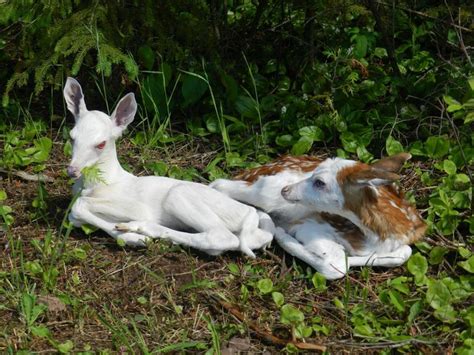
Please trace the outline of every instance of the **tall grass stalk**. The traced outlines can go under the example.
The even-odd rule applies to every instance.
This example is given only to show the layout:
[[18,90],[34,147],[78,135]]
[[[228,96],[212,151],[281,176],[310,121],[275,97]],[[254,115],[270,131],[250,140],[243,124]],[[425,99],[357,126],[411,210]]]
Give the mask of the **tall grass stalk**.
[[[145,108],[145,99],[148,99],[152,104],[154,112],[151,120],[147,118],[147,113],[144,114],[145,117],[143,121],[148,123],[144,131],[148,146],[154,146],[163,136],[165,131],[168,129],[169,134],[172,135],[171,126],[171,120],[172,114],[170,106],[178,84],[180,80],[181,74],[179,74],[175,80],[171,91],[168,96],[164,67],[162,63],[161,67],[161,71],[141,71],[145,74],[160,75],[162,82],[164,99],[166,107],[166,113],[161,112],[157,103],[157,98],[153,97],[152,93],[146,89],[146,86],[141,83],[139,79],[137,79],[142,95],[142,103]],[[164,120],[159,119],[164,116]]]
[[225,153],[231,152],[231,143],[225,122],[225,118],[222,106],[222,102],[217,103],[216,97],[215,97],[213,89],[210,83],[208,75],[205,66],[204,58],[202,61],[203,72],[203,76],[192,72],[182,70],[180,71],[184,73],[195,77],[199,79],[204,81],[208,87],[211,97],[211,99],[216,116],[220,130],[223,144]]
[[255,78],[253,72],[249,63],[244,53],[242,53],[251,81],[253,89],[253,96],[246,88],[242,88],[246,93],[252,100],[254,104],[257,114],[259,122],[261,139],[259,140],[257,137],[256,144],[257,144],[256,148],[256,152],[266,145],[266,132],[263,123],[259,98]]

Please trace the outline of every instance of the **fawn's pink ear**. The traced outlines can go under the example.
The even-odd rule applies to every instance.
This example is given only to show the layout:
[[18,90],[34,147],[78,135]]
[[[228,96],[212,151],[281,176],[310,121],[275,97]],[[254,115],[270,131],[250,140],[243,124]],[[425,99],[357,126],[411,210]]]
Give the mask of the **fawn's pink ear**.
[[382,170],[395,173],[399,172],[407,160],[411,159],[411,154],[407,153],[400,153],[395,155],[381,159],[375,163],[371,164],[371,167],[378,170]]
[[68,76],[63,92],[63,93],[67,106],[68,110],[73,114],[76,120],[80,117],[81,114],[87,111],[81,86],[77,80]]
[[120,100],[111,116],[112,121],[114,122],[116,126],[122,128],[122,130],[126,128],[133,120],[137,110],[137,104],[133,93],[129,93]]

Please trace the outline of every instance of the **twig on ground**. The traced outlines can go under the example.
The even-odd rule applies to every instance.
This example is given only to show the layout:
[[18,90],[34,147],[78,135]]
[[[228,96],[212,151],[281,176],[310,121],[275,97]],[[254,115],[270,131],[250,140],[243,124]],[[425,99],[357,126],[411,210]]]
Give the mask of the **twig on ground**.
[[27,181],[32,181],[36,182],[41,181],[50,183],[55,181],[55,179],[46,175],[41,173],[37,174],[30,174],[24,171],[4,170],[6,169],[0,168],[0,173],[16,175],[15,176]]
[[259,337],[274,344],[285,346],[291,344],[297,348],[303,350],[317,350],[322,352],[326,351],[326,346],[318,344],[298,342],[279,338],[268,332],[258,327],[256,323],[251,321],[247,321],[245,316],[233,305],[228,302],[222,300],[213,295],[209,295],[209,297],[220,305],[235,317],[241,322],[244,323]]

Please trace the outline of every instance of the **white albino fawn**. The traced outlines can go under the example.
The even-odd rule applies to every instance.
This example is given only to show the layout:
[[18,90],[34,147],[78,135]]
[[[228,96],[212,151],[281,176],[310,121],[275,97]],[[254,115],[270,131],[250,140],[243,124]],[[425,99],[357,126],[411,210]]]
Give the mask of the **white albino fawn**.
[[[273,237],[274,226],[268,215],[232,199],[216,190],[202,184],[155,176],[137,177],[125,171],[121,166],[117,158],[115,141],[134,118],[137,108],[134,96],[131,92],[120,100],[111,116],[99,111],[91,111],[87,110],[80,84],[74,78],[68,78],[64,90],[64,95],[69,111],[75,116],[75,125],[70,134],[73,144],[72,160],[67,170],[69,176],[77,180],[74,191],[80,191],[80,195],[72,206],[69,218],[74,225],[90,224],[103,230],[113,237],[130,245],[144,245],[149,238],[166,238],[176,243],[196,248],[213,255],[230,250],[239,250],[248,255],[254,257],[252,250],[263,247],[270,243]],[[90,181],[81,177],[81,170],[96,164],[101,172],[101,181]]]
[[277,226],[275,237],[284,250],[306,262],[329,279],[336,279],[345,275],[349,267],[368,265],[391,267],[402,265],[411,255],[410,244],[421,238],[425,234],[426,226],[415,208],[404,199],[402,193],[393,183],[400,178],[397,174],[403,165],[411,156],[406,152],[377,161],[370,165],[359,162],[337,158],[322,160],[312,157],[284,157],[274,162],[238,175],[235,180],[216,180],[211,186],[233,198],[257,207],[270,214]]

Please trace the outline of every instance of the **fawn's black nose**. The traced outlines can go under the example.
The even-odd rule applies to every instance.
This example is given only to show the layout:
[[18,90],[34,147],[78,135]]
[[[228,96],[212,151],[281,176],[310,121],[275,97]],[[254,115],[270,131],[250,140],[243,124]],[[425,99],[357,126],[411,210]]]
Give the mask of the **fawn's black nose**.
[[80,172],[79,171],[76,167],[70,166],[68,166],[67,171],[68,176],[75,179],[79,177],[80,176]]

